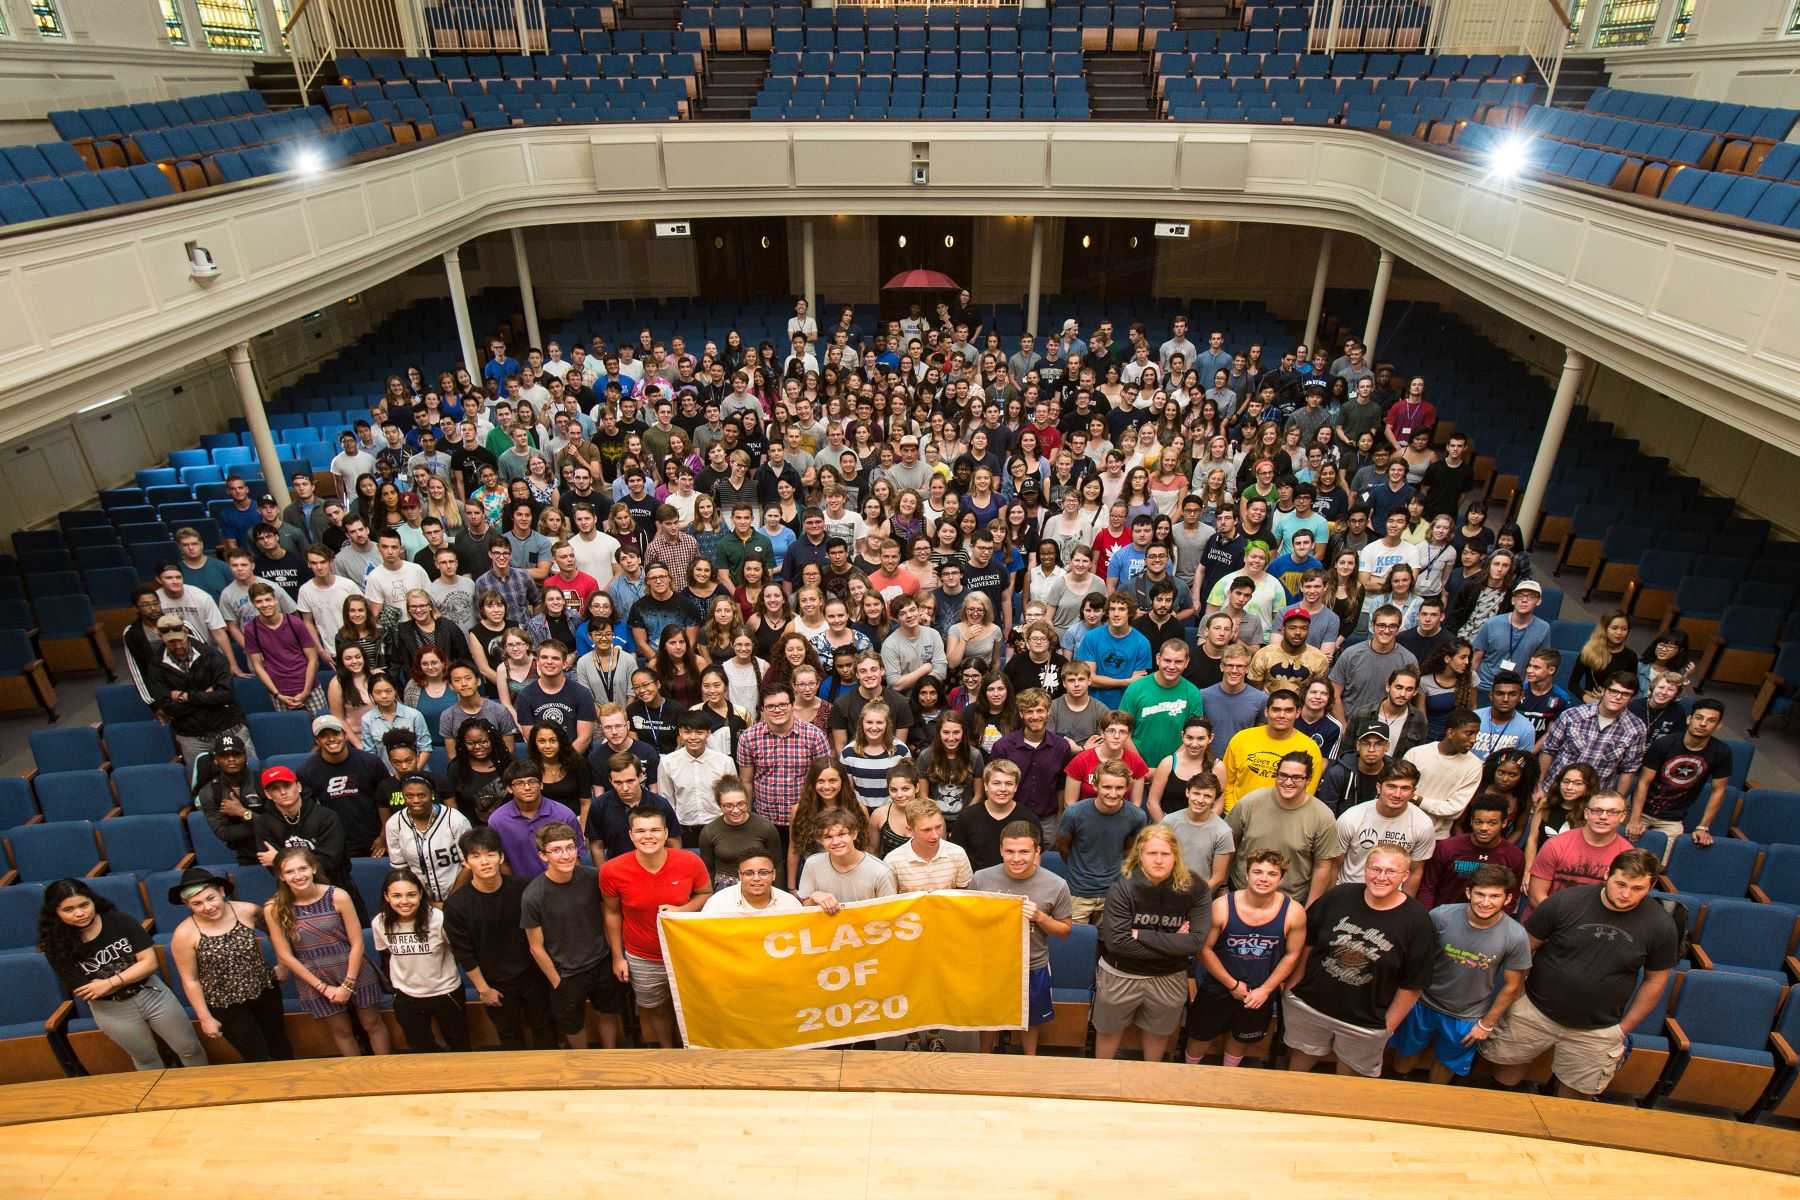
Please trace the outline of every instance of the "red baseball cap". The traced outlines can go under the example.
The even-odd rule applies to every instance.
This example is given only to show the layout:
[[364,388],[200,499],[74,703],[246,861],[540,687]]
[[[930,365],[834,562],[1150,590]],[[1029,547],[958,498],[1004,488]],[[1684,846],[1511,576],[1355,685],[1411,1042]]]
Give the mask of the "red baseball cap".
[[277,765],[265,769],[260,776],[260,783],[265,788],[274,783],[297,783],[297,778],[292,769],[286,766]]
[[1296,619],[1310,622],[1313,615],[1300,604],[1287,608],[1283,615],[1283,623]]

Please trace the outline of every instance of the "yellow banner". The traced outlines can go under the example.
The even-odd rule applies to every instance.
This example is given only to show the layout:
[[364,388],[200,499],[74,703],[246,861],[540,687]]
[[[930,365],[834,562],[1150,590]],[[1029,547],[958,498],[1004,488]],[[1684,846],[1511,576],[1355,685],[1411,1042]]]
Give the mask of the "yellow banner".
[[844,904],[835,916],[817,910],[761,916],[664,913],[658,926],[679,1026],[686,1046],[719,1049],[818,1048],[929,1029],[1023,1029],[1028,1013],[1029,928],[1022,915],[1022,897],[945,891]]

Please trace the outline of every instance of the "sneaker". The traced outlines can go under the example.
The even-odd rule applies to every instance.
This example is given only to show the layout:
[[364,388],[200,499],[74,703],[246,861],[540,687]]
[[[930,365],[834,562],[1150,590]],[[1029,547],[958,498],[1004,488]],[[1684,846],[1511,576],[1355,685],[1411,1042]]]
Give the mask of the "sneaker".
[[940,1037],[933,1036],[926,1042],[925,1049],[929,1052],[947,1052],[947,1046],[944,1040]]
[[917,1034],[909,1035],[902,1049],[907,1052],[918,1051],[924,1051],[926,1048]]

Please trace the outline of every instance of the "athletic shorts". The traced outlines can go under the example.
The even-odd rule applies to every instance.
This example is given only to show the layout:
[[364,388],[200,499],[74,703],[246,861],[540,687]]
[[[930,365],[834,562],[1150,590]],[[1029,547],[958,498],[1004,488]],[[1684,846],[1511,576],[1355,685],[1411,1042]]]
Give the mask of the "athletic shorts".
[[1475,1026],[1475,1020],[1452,1017],[1421,1002],[1415,1004],[1389,1043],[1399,1057],[1413,1057],[1431,1047],[1437,1060],[1455,1075],[1460,1077],[1469,1075],[1476,1053],[1476,1042],[1465,1046],[1462,1040]]
[[1272,995],[1260,1008],[1248,1009],[1240,1001],[1225,993],[1207,988],[1203,985],[1189,1006],[1186,1035],[1189,1041],[1210,1042],[1224,1034],[1241,1044],[1257,1044],[1267,1036],[1273,1024],[1278,998]]
[[1048,1024],[1054,1019],[1051,976],[1048,967],[1030,969],[1028,976],[1028,1027],[1035,1028]]
[[1480,1044],[1480,1054],[1497,1065],[1525,1065],[1537,1059],[1545,1050],[1554,1047],[1552,1070],[1556,1078],[1575,1092],[1594,1097],[1607,1089],[1625,1054],[1625,1038],[1617,1023],[1596,1029],[1580,1029],[1556,1023],[1532,1003],[1528,996],[1520,995],[1493,1036]]
[[1363,1076],[1374,1078],[1381,1075],[1388,1035],[1385,1029],[1356,1026],[1318,1011],[1288,991],[1283,1000],[1283,1042],[1291,1050],[1317,1058],[1332,1056],[1347,1069]]
[[559,1031],[566,1036],[580,1033],[585,1028],[585,1008],[590,1004],[600,1015],[616,1015],[620,1007],[621,989],[612,972],[610,960],[604,959],[595,965],[578,972],[561,974],[561,981],[552,994],[551,1006]]
[[1170,1035],[1178,1029],[1187,1000],[1187,972],[1162,976],[1137,976],[1120,972],[1103,960],[1097,966],[1097,984],[1091,1022],[1097,1031],[1108,1034],[1119,1033],[1133,1024],[1151,1035]]
[[671,993],[666,965],[662,961],[643,958],[627,953],[626,957],[634,999],[639,1009],[665,1007],[671,1003]]

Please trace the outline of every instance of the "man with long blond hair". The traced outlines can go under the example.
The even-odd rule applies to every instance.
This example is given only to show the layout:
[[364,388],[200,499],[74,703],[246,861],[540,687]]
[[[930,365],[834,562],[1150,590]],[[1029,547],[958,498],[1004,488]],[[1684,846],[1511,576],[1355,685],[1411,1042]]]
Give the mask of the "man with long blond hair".
[[1115,1057],[1126,1027],[1139,1028],[1144,1061],[1161,1062],[1180,1024],[1188,998],[1189,980],[1211,926],[1211,895],[1204,879],[1197,879],[1183,862],[1173,829],[1153,824],[1138,831],[1124,860],[1120,876],[1108,893],[1101,923],[1101,945],[1093,1018],[1096,1034],[1095,1056],[1101,1060]]

